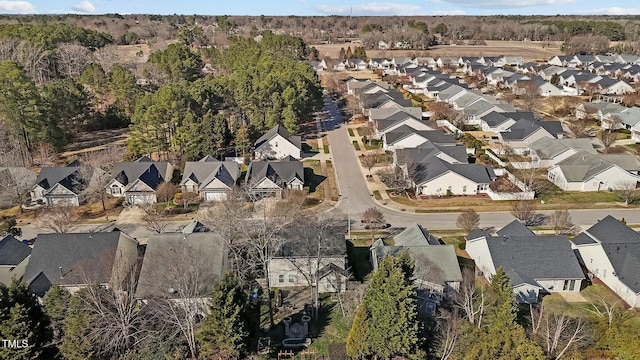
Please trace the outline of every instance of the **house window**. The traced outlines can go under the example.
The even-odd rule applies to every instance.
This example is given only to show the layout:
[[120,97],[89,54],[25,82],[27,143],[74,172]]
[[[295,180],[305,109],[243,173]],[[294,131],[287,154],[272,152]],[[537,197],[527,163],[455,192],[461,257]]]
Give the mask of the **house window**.
[[121,194],[121,189],[120,187],[116,185],[112,185],[111,189],[111,193],[115,195],[120,194]]
[[278,281],[279,283],[283,283],[285,282],[285,278],[284,275],[279,275]]
[[602,276],[604,278],[606,278],[606,269],[603,269]]
[[295,283],[296,281],[296,276],[292,274],[289,274],[288,279],[289,283]]
[[465,193],[466,193],[467,189],[467,188],[466,184],[465,186],[463,186],[462,192]]

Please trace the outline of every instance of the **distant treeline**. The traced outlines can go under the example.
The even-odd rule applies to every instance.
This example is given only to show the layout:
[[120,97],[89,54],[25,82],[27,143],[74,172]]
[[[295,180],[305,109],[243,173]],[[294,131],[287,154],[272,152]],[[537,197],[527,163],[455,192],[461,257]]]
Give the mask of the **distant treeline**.
[[5,37],[25,40],[37,46],[42,46],[48,49],[53,49],[58,45],[64,43],[77,43],[88,48],[100,48],[113,42],[113,37],[108,34],[72,25],[61,23],[50,23],[48,24],[0,24],[0,37]]
[[554,31],[553,28],[557,29],[557,32],[564,33],[570,36],[591,34],[596,35],[603,35],[607,37],[612,41],[620,41],[626,39],[625,30],[623,26],[619,23],[611,21],[577,21],[555,20],[546,20],[542,21],[530,21],[524,23],[538,23],[544,25],[550,26],[550,31]]

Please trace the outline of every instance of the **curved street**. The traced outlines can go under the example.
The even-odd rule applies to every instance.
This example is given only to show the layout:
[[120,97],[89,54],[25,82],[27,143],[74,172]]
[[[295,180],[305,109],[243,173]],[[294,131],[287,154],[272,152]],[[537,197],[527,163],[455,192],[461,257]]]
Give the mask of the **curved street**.
[[[336,175],[336,181],[340,198],[336,208],[346,216],[351,215],[352,224],[359,224],[359,219],[366,209],[376,207],[383,213],[387,222],[396,227],[403,227],[416,223],[423,225],[427,229],[457,229],[456,220],[459,214],[454,212],[438,213],[424,213],[402,212],[382,205],[375,201],[367,186],[367,182],[365,178],[346,129],[342,124],[344,120],[337,105],[336,101],[329,97],[325,97],[322,118],[328,139]],[[607,215],[611,215],[619,219],[624,218],[629,224],[640,224],[640,210],[635,209],[582,209],[570,210],[574,224],[584,227],[589,227]],[[481,228],[491,227],[500,228],[515,219],[508,211],[498,211],[496,212],[479,212]],[[548,216],[554,211],[539,211],[540,213]]]

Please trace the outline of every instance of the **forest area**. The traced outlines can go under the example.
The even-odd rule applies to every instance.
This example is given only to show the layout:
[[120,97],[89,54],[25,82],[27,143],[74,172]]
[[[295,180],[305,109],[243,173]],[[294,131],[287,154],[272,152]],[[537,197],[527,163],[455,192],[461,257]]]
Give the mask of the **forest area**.
[[[640,21],[636,17],[502,16],[471,17],[463,16],[441,17],[309,17],[185,16],[129,15],[109,14],[97,16],[66,15],[62,16],[0,16],[0,91],[6,95],[0,102],[1,139],[0,162],[5,165],[35,165],[47,163],[76,139],[78,134],[103,129],[130,128],[128,146],[130,158],[143,154],[156,153],[176,161],[193,159],[204,154],[245,156],[252,143],[264,130],[280,122],[295,133],[319,106],[321,93],[319,82],[312,68],[300,60],[318,58],[318,51],[306,44],[334,43],[359,39],[366,50],[376,48],[382,40],[419,51],[435,44],[481,44],[487,40],[564,42],[563,49],[566,53],[617,52],[638,53],[640,41]],[[132,56],[124,56],[126,46],[140,46]]]

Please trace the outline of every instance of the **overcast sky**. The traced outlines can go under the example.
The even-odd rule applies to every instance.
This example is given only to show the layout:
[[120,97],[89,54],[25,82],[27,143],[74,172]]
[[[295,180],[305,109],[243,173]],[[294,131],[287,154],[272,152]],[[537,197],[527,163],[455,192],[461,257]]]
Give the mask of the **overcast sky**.
[[0,0],[0,13],[9,14],[61,14],[68,13],[91,14],[116,13],[125,14],[138,14],[233,15],[352,15],[356,16],[369,15],[481,15],[508,14],[535,15],[578,14],[609,15],[640,15],[640,1],[636,0],[492,0],[485,1],[475,0],[406,0],[398,2],[390,1],[347,0],[161,0],[40,0],[22,1]]

